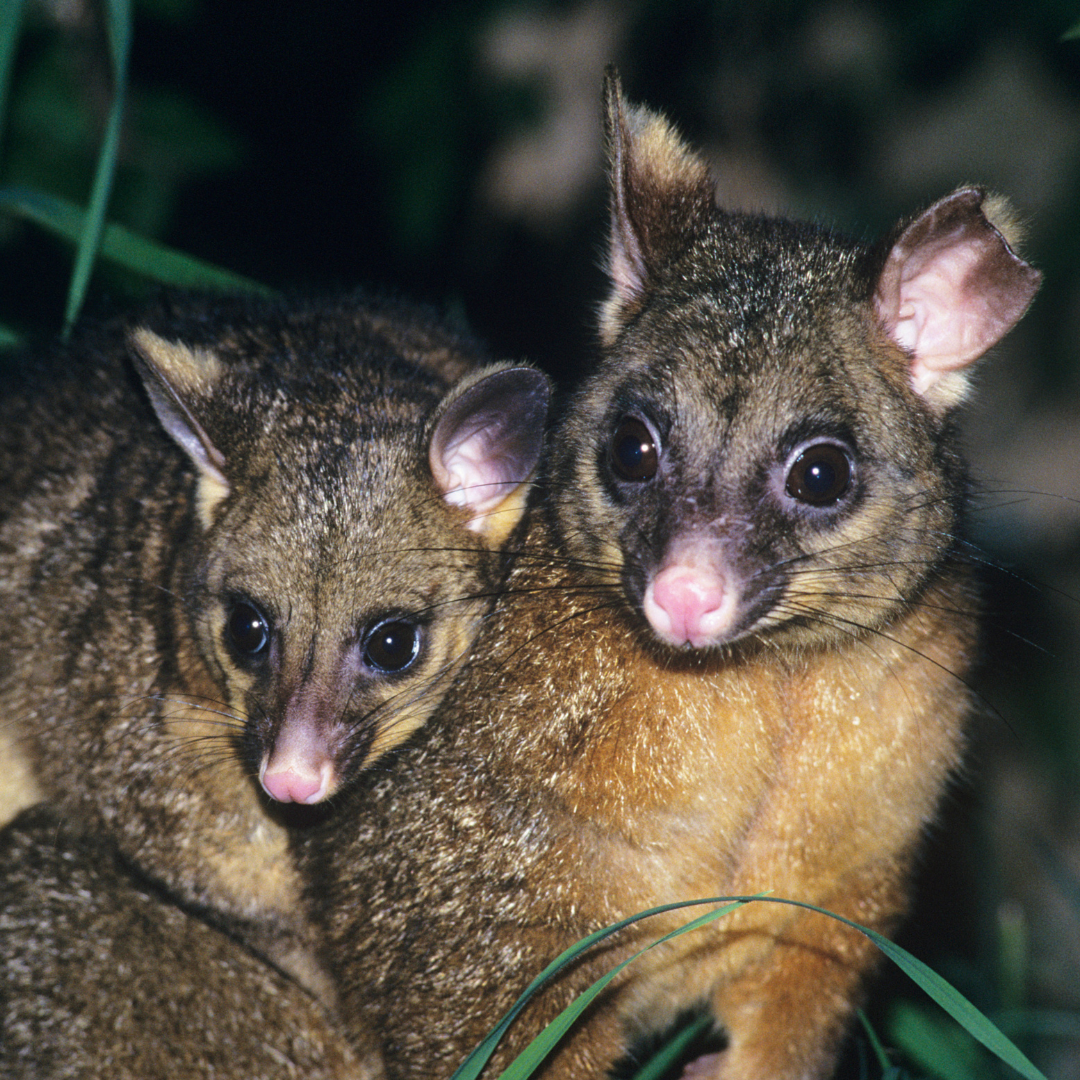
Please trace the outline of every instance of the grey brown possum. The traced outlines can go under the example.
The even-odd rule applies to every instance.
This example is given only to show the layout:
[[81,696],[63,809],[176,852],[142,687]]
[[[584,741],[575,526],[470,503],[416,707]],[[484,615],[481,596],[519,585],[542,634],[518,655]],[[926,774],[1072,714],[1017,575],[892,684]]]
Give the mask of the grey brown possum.
[[106,837],[76,833],[45,804],[38,804],[0,831],[0,973],[0,1074],[7,1080],[170,1080],[225,1080],[358,1080],[379,1075],[377,1061],[353,1052],[321,1002],[235,939],[176,904],[122,858]]
[[499,550],[516,525],[540,450],[548,393],[547,378],[529,367],[486,363],[478,346],[413,306],[361,296],[298,303],[179,296],[87,332],[42,361],[29,359],[0,404],[0,700],[5,755],[23,767],[4,767],[3,817],[41,796],[62,816],[109,838],[124,858],[179,899],[236,919],[279,962],[308,978],[298,891],[287,853],[284,804],[320,802],[424,722],[462,660],[501,571]]
[[[389,1078],[448,1076],[551,959],[589,933],[645,909],[679,900],[764,893],[816,904],[884,932],[904,913],[913,858],[962,750],[979,605],[958,532],[967,484],[954,421],[971,365],[1025,313],[1040,276],[1012,250],[1004,204],[964,187],[900,224],[876,245],[857,243],[818,226],[718,209],[708,169],[659,114],[626,105],[613,73],[604,86],[612,220],[599,362],[556,430],[541,502],[501,596],[457,682],[424,732],[383,772],[358,778],[354,812],[298,840],[312,907],[350,1032],[377,1033]],[[603,1077],[639,1039],[693,1008],[711,1012],[724,1048],[694,1061],[692,1074],[730,1080],[825,1078],[875,959],[869,941],[836,921],[789,906],[753,902],[732,915],[647,953],[603,992],[539,1071],[545,1079]],[[619,961],[691,917],[682,911],[632,925],[546,984],[509,1029],[484,1075],[496,1075],[573,997]]]

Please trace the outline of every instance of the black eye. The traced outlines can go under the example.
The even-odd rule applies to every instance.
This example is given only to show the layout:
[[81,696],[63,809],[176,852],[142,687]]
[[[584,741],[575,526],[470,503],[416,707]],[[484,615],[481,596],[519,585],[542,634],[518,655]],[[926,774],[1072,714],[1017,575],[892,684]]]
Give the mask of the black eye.
[[614,431],[609,447],[611,464],[618,476],[627,481],[645,481],[653,478],[657,473],[659,460],[659,449],[654,436],[646,424],[637,418],[627,417],[622,420]]
[[389,619],[375,626],[364,642],[363,661],[370,667],[385,673],[397,673],[405,670],[413,663],[420,651],[420,628],[414,624],[403,620]]
[[229,641],[237,653],[244,657],[253,658],[263,653],[268,649],[270,641],[270,626],[268,621],[256,607],[249,602],[240,600],[234,603],[227,619],[226,628]]
[[846,453],[839,447],[830,443],[821,443],[809,447],[800,453],[790,468],[786,483],[786,494],[799,501],[814,506],[827,506],[836,503],[847,492],[851,479],[851,463]]

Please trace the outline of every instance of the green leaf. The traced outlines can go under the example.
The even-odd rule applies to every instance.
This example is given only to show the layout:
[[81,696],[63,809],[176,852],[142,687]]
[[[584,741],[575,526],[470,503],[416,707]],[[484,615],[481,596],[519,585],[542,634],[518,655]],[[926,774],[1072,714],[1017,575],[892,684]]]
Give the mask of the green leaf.
[[[529,985],[511,1008],[478,1046],[470,1054],[452,1076],[450,1080],[475,1080],[486,1065],[502,1036],[530,999],[542,986],[560,970],[594,945],[630,925],[653,915],[709,903],[726,903],[734,899],[736,908],[749,898],[722,898],[715,901],[702,900],[676,903],[660,906],[628,917],[589,935],[567,949],[551,962]],[[698,919],[681,930],[697,927]],[[718,913],[711,913],[712,918],[718,917]]]
[[633,1080],[660,1080],[679,1063],[696,1038],[706,1035],[713,1030],[715,1022],[711,1016],[703,1015],[694,1020],[681,1030],[639,1070],[634,1075]]
[[877,932],[817,906],[797,901],[759,895],[738,897],[716,897],[666,905],[634,915],[592,934],[565,951],[532,982],[515,1004],[455,1073],[450,1080],[474,1080],[485,1067],[499,1040],[533,994],[565,965],[596,943],[630,924],[655,914],[700,905],[726,905],[671,932],[624,961],[590,987],[554,1020],[518,1057],[501,1076],[500,1080],[525,1080],[595,997],[630,963],[656,945],[698,928],[750,902],[778,903],[813,911],[840,922],[865,935],[968,1033],[1027,1080],[1047,1079],[1010,1040],[980,1011],[957,990],[921,961]]
[[870,1044],[871,1049],[874,1054],[880,1068],[884,1071],[891,1067],[886,1050],[864,1011],[859,1008],[857,1015],[859,1021]]
[[1045,1080],[1044,1076],[1010,1040],[980,1011],[950,984],[925,964],[877,932],[835,915],[830,915],[864,934],[940,1006],[970,1034],[1000,1059],[1029,1080]]
[[64,319],[64,334],[69,332],[83,304],[93,265],[99,250],[106,225],[106,214],[117,162],[125,106],[128,59],[130,51],[131,21],[130,0],[106,0],[106,21],[114,81],[113,98],[99,156],[98,163],[83,231],[79,237]]
[[[700,917],[658,939],[625,960],[599,979],[556,1017],[501,1075],[501,1080],[526,1080],[562,1038],[581,1014],[604,989],[630,964],[656,946],[699,928],[727,915],[745,905],[750,898],[740,898]],[[721,899],[712,903],[723,903]],[[653,909],[652,914],[661,909]]]
[[[270,295],[272,290],[257,282],[151,241],[117,224],[108,224],[104,229],[100,250],[101,257],[149,279],[176,286],[252,292]],[[70,242],[77,243],[85,228],[85,212],[69,201],[45,193],[23,188],[0,189],[0,208],[29,221]]]
[[939,1013],[931,1015],[926,1009],[918,1008],[907,1002],[899,1002],[891,1010],[889,1018],[889,1036],[909,1059],[931,1075],[946,1080],[978,1080],[983,1075],[985,1062],[979,1054],[976,1045]]
[[3,145],[3,126],[8,114],[8,97],[10,89],[17,41],[21,27],[23,0],[0,0],[0,150]]

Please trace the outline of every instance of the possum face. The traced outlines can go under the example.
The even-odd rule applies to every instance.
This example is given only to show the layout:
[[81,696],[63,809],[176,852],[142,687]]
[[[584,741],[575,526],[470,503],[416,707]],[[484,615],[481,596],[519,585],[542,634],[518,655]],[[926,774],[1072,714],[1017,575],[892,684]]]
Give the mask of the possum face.
[[210,348],[191,348],[140,329],[133,337],[137,363],[158,418],[194,464],[192,541],[184,550],[180,575],[184,614],[223,701],[184,703],[205,713],[233,752],[240,754],[269,796],[283,802],[318,803],[422,724],[434,709],[467,651],[490,596],[494,554],[518,522],[542,443],[548,396],[548,381],[534,369],[499,364],[477,369],[450,388],[391,353],[320,364],[317,338],[306,355],[276,342],[284,361],[252,370]]
[[198,587],[199,637],[227,694],[232,715],[244,718],[237,736],[238,749],[271,798],[313,804],[335,792],[343,781],[405,738],[428,718],[469,648],[493,571],[490,552],[442,499],[416,464],[421,455],[377,439],[360,447],[337,475],[326,464],[304,484],[292,469],[280,463],[225,506],[209,535],[211,547]]
[[615,78],[604,88],[612,218],[607,263],[611,289],[600,311],[601,366],[571,407],[554,467],[555,487],[563,497],[556,514],[563,542],[587,572],[606,582],[618,579],[626,602],[656,639],[680,649],[724,646],[751,636],[800,646],[873,633],[918,596],[954,547],[953,526],[965,486],[950,415],[967,390],[965,370],[1019,320],[1038,286],[1039,274],[1017,257],[984,208],[985,192],[968,187],[941,199],[874,248],[854,244],[813,225],[719,210],[707,167],[661,116],[625,105]]
[[616,573],[627,601],[658,639],[678,648],[708,648],[758,634],[803,643],[857,634],[880,625],[916,595],[952,544],[952,528],[964,481],[955,457],[938,449],[936,424],[905,384],[902,364],[873,324],[869,310],[849,301],[810,327],[780,291],[755,315],[742,303],[738,320],[712,297],[649,309],[621,336],[608,361],[577,402],[573,424],[577,481],[563,517],[569,542],[581,556]]

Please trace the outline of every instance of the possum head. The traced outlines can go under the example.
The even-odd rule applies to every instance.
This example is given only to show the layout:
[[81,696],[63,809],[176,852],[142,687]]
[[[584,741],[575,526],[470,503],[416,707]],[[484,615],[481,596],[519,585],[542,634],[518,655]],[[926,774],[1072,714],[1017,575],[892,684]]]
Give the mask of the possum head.
[[532,368],[493,364],[464,378],[449,390],[434,376],[389,357],[343,365],[318,361],[253,370],[212,350],[172,343],[143,328],[133,335],[134,356],[158,418],[194,464],[196,513],[180,573],[183,614],[224,699],[218,706],[222,727],[273,800],[314,804],[332,794],[349,776],[407,737],[433,710],[469,647],[491,589],[498,550],[519,519],[540,451],[548,397],[547,379]]
[[1040,276],[1015,254],[988,214],[989,202],[978,188],[961,189],[904,223],[875,248],[858,245],[815,226],[717,209],[707,168],[659,115],[624,104],[616,77],[608,75],[605,103],[611,189],[610,292],[601,310],[602,363],[571,406],[554,470],[568,496],[557,516],[569,550],[619,586],[653,637],[676,648],[707,648],[763,636],[805,644],[873,632],[919,596],[951,549],[966,478],[955,445],[953,407],[965,396],[967,368],[1023,316]]

